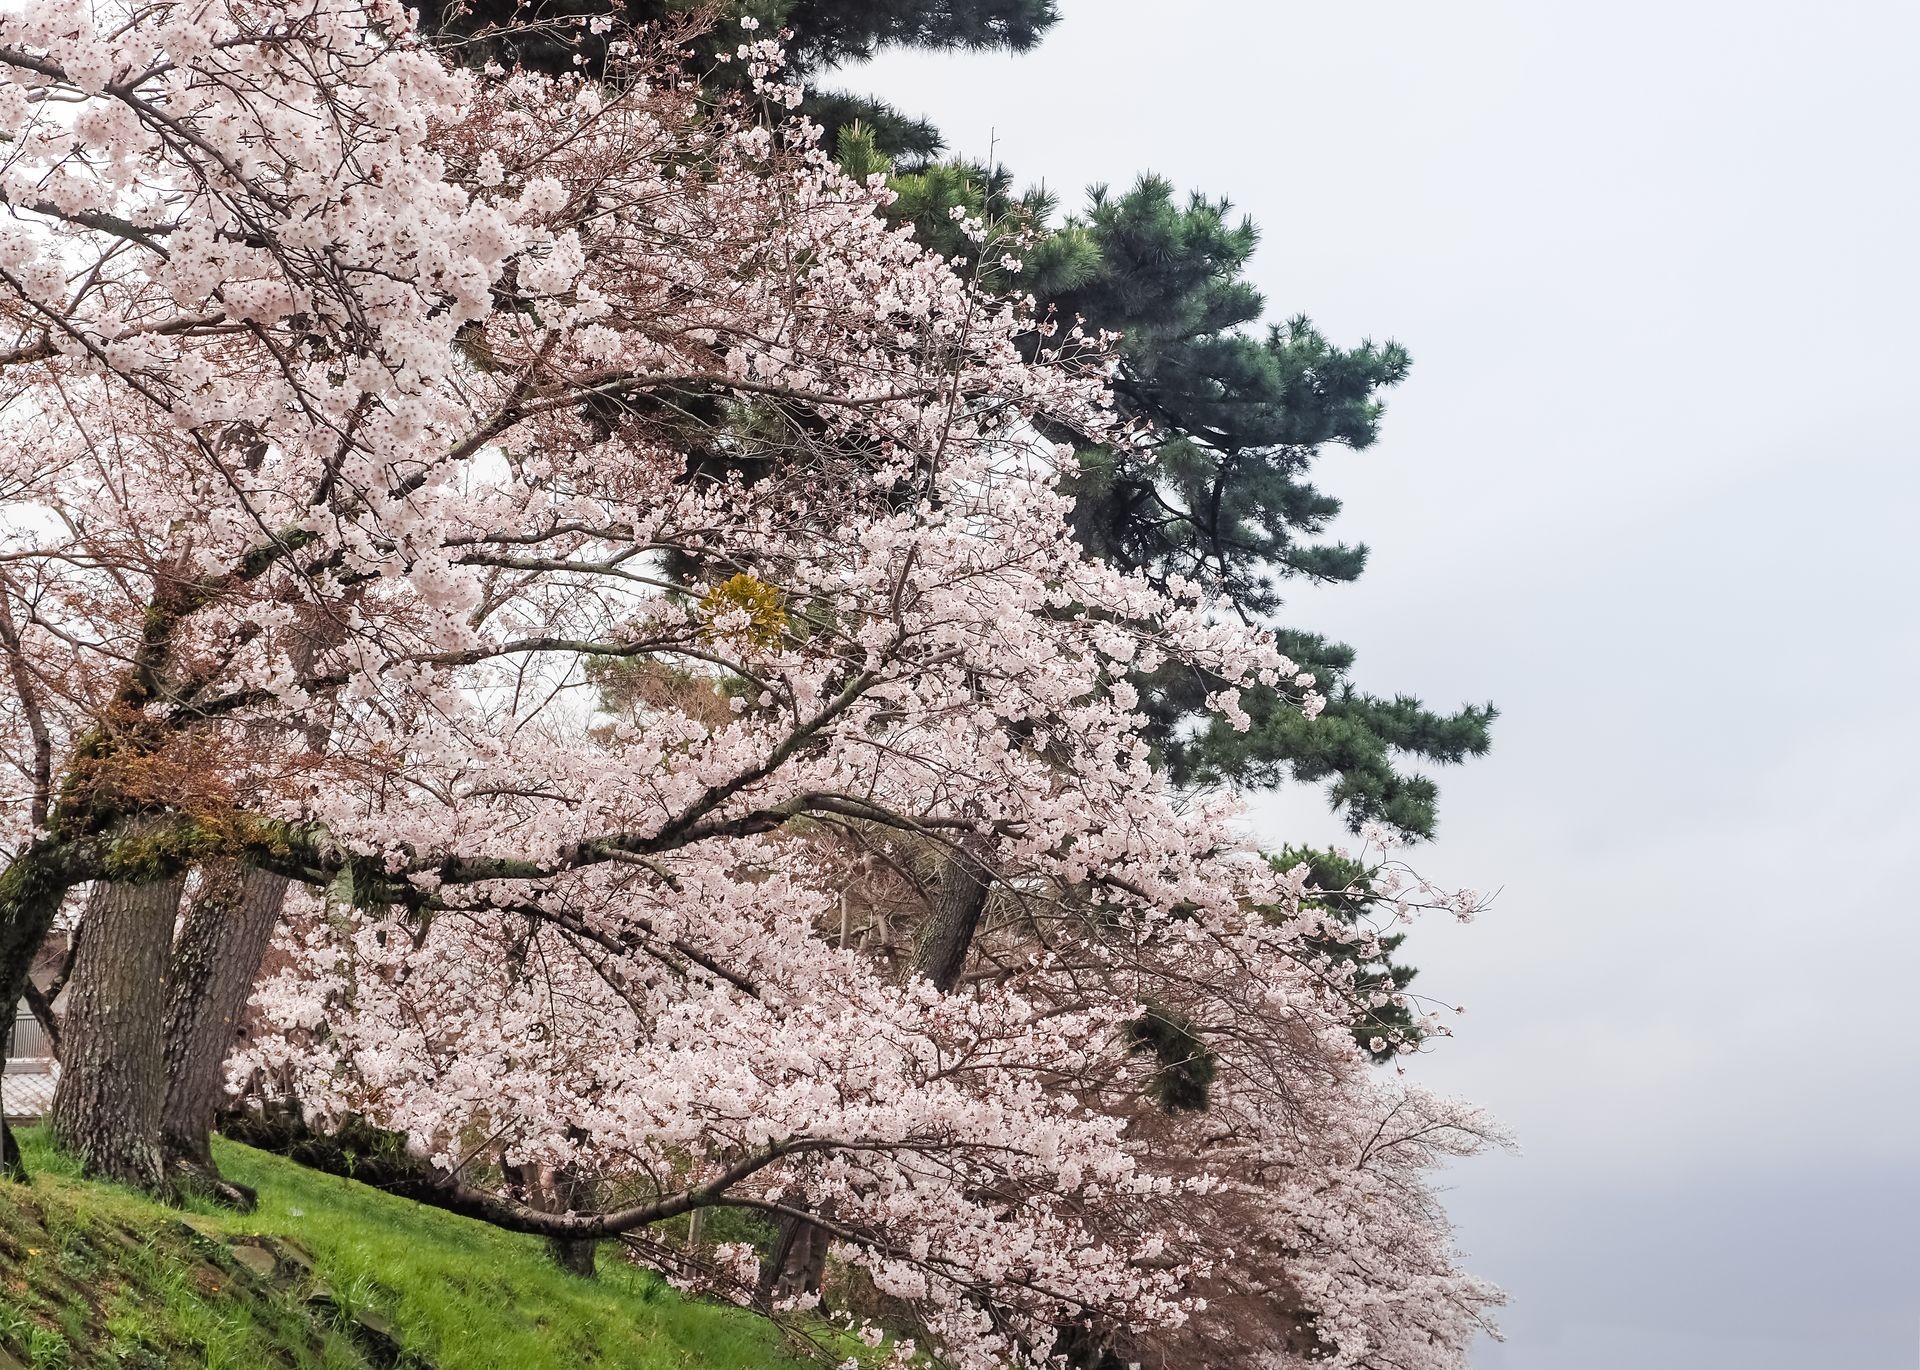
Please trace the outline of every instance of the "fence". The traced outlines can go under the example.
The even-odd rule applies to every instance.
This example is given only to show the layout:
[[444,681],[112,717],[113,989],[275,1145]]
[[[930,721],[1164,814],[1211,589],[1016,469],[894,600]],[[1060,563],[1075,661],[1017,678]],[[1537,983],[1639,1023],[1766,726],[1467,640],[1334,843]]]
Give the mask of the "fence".
[[23,1005],[17,1010],[7,1037],[7,1047],[5,1055],[5,1074],[45,1074],[51,1068],[53,1052],[40,1025]]

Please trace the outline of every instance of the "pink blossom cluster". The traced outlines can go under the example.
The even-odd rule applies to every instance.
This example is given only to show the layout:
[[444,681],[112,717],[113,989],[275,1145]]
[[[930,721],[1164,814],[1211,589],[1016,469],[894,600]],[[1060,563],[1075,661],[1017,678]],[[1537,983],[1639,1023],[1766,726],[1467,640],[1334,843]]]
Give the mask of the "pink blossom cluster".
[[[1496,1295],[1458,1269],[1425,1175],[1486,1132],[1468,1113],[1373,1078],[1350,1039],[1349,986],[1310,943],[1328,927],[1243,841],[1230,803],[1170,791],[1142,743],[1131,676],[1168,663],[1287,688],[1314,714],[1313,679],[1187,585],[1163,590],[1088,558],[1072,540],[1047,431],[1113,436],[1099,339],[973,290],[874,212],[888,192],[841,177],[805,127],[703,109],[643,33],[608,84],[461,71],[413,36],[407,11],[383,0],[141,5],[32,0],[0,16],[0,495],[0,627],[16,688],[0,699],[0,757],[44,796],[102,733],[139,739],[138,800],[189,814],[312,891],[285,930],[286,967],[258,995],[272,1033],[237,1068],[294,1090],[316,1119],[355,1111],[404,1133],[449,1175],[495,1161],[569,1168],[636,1202],[668,1193],[811,1217],[954,1365],[1042,1364],[1075,1323],[1151,1344],[1236,1299],[1285,1303],[1308,1331],[1272,1352],[1336,1366],[1456,1367]],[[980,852],[1007,917],[992,935],[998,970],[945,994],[831,928],[856,877],[853,850]],[[1217,1096],[1207,1112],[1171,1119],[1140,1103],[1146,1064],[1124,1030],[1148,1003],[1177,1006],[1221,1044]],[[778,45],[748,29],[736,59],[783,101]],[[13,804],[3,840],[18,848],[47,820]],[[1244,727],[1232,687],[1210,703]]]

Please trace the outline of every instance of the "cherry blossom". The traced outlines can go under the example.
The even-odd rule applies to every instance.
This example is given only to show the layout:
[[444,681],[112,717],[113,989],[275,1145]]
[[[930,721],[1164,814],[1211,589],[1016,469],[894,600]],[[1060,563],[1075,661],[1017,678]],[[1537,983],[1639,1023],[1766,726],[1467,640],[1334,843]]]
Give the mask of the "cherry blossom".
[[[953,1365],[1044,1363],[1076,1325],[1118,1344],[1173,1345],[1223,1300],[1276,1300],[1299,1313],[1296,1353],[1333,1365],[1457,1366],[1496,1295],[1458,1270],[1424,1174],[1487,1133],[1467,1112],[1376,1079],[1351,1041],[1350,984],[1312,947],[1326,920],[1244,842],[1231,800],[1169,790],[1142,741],[1129,674],[1172,663],[1291,689],[1309,716],[1322,702],[1292,661],[1188,586],[1161,589],[1090,559],[1073,541],[1044,431],[1115,439],[1101,341],[974,290],[876,213],[889,192],[842,177],[805,126],[696,102],[675,35],[631,34],[607,84],[459,70],[414,36],[407,11],[383,0],[140,6],[34,0],[0,17],[0,493],[0,632],[13,686],[0,702],[0,743],[20,799],[0,820],[21,888],[64,892],[127,869],[126,815],[166,815],[173,837],[143,861],[236,857],[299,881],[281,971],[258,996],[273,1032],[236,1069],[296,1095],[317,1121],[356,1112],[405,1134],[469,1211],[534,1232],[613,1234],[716,1203],[808,1216]],[[832,927],[902,882],[882,867],[949,851],[980,863],[1005,914],[981,938],[989,971],[946,994]],[[1143,1101],[1150,1069],[1126,1029],[1151,1004],[1202,1023],[1224,1066],[1208,1110],[1170,1118]],[[487,1180],[498,1164],[569,1168],[610,1196],[596,1212],[540,1214]],[[777,41],[748,29],[736,54],[775,105],[790,104]],[[6,905],[10,929],[52,916],[39,893]],[[1231,687],[1210,706],[1243,720]]]

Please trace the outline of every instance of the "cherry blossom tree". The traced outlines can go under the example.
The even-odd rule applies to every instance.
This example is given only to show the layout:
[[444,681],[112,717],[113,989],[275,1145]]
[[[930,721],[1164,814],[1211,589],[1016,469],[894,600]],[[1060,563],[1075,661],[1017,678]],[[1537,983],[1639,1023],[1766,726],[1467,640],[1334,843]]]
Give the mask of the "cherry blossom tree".
[[[1300,1353],[1342,1364],[1456,1365],[1493,1294],[1457,1271],[1422,1172],[1480,1131],[1465,1114],[1374,1082],[1352,1040],[1352,981],[1315,945],[1335,930],[1291,877],[1248,850],[1230,804],[1171,792],[1149,762],[1127,674],[1174,662],[1228,682],[1211,707],[1240,721],[1234,685],[1282,687],[1313,714],[1313,680],[1182,582],[1160,589],[1089,559],[1073,542],[1043,430],[1113,439],[1100,339],[973,291],[874,212],[889,192],[844,178],[807,130],[700,103],[673,58],[683,34],[618,34],[605,83],[456,70],[414,37],[407,12],[385,0],[142,5],[33,0],[0,18],[0,425],[0,639],[11,688],[0,701],[0,753],[19,778],[0,881],[0,997],[12,1000],[59,909],[85,897],[88,1010],[71,1044],[55,1131],[92,1172],[164,1190],[164,1053],[132,997],[162,980],[181,902],[254,880],[269,926],[288,897],[290,968],[262,992],[278,1032],[247,1063],[291,1089],[316,1121],[355,1113],[406,1135],[432,1174],[431,1200],[505,1226],[571,1241],[633,1231],[714,1205],[806,1218],[956,1366],[1033,1362],[1178,1333],[1218,1287],[1300,1309]],[[930,978],[903,973],[830,929],[859,852],[914,852],[963,871],[982,892]],[[1150,1004],[1213,1028],[1229,1070],[1206,1113],[1171,1119],[1138,1106],[1156,1068],[1132,1029]],[[961,977],[989,897],[1031,912],[995,974]],[[505,1181],[524,1168],[590,1176],[607,1203],[554,1211]],[[745,23],[736,52],[763,102],[794,105],[776,43]],[[1238,1275],[1231,1228],[1277,1269]]]

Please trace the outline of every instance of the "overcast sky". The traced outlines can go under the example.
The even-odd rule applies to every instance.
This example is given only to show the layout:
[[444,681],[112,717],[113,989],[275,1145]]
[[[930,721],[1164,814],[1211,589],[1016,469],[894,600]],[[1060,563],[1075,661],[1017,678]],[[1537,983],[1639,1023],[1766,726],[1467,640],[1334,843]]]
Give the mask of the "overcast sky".
[[[1488,1370],[1907,1370],[1920,1368],[1920,1046],[1916,1046],[1920,865],[1920,550],[1920,4],[1859,0],[1673,0],[1599,6],[1466,0],[1062,0],[1066,19],[1026,57],[889,55],[852,81],[935,119],[958,151],[1001,159],[1066,194],[1149,170],[1236,201],[1266,232],[1253,272],[1277,315],[1305,311],[1338,340],[1396,337],[1416,359],[1372,452],[1330,455],[1319,475],[1348,505],[1339,532],[1375,549],[1361,584],[1298,597],[1292,619],[1357,645],[1362,683],[1444,704],[1493,699],[1503,709],[1492,756],[1444,779],[1441,838],[1415,860],[1445,882],[1503,890],[1492,912],[1469,927],[1423,925],[1409,945],[1428,991],[1469,1005],[1456,1039],[1416,1065],[1421,1078],[1484,1103],[1518,1134],[1524,1151],[1458,1170],[1450,1205],[1473,1267],[1511,1290],[1507,1343],[1475,1357]],[[1271,839],[1331,832],[1310,802],[1282,795],[1260,807]]]

